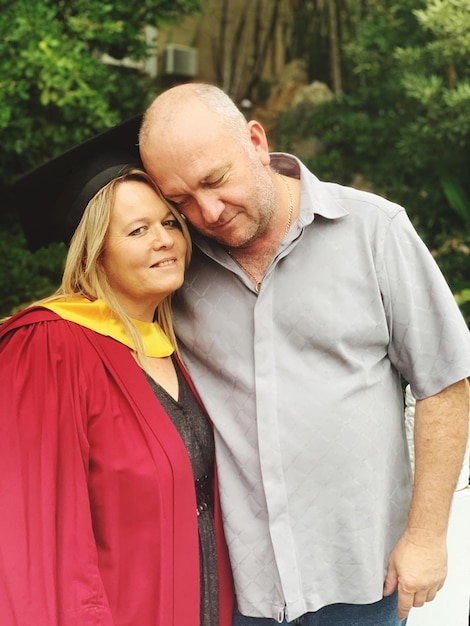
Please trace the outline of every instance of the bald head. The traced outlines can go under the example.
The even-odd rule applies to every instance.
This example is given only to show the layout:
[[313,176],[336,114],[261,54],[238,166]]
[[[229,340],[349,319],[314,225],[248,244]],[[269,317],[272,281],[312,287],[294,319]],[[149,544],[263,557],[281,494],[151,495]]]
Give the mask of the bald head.
[[217,87],[212,85],[200,83],[189,83],[176,86],[164,92],[155,99],[145,113],[140,130],[139,143],[141,150],[145,151],[146,145],[156,134],[161,135],[162,131],[172,129],[185,115],[190,115],[196,104],[203,105],[216,121],[229,128],[238,140],[249,142],[249,136],[244,116],[227,94]]
[[[222,242],[247,241],[258,228],[258,215],[251,219],[251,215],[259,212],[257,208],[251,209],[248,205],[255,203],[266,204],[265,197],[269,197],[268,213],[272,204],[272,182],[266,168],[269,164],[269,153],[266,137],[262,126],[254,120],[247,122],[243,115],[230,98],[220,88],[205,84],[189,83],[172,88],[157,97],[146,112],[142,124],[139,139],[141,157],[146,170],[168,199],[179,206],[180,210],[198,230]],[[241,219],[242,214],[248,216],[246,220]]]

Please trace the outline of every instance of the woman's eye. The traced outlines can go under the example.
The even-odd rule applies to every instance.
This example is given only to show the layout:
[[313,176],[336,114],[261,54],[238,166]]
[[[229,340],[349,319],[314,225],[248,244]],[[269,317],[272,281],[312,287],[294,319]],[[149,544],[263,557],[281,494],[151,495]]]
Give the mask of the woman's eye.
[[179,222],[175,219],[168,219],[163,222],[163,225],[167,228],[175,228],[181,230],[181,226]]
[[135,236],[141,234],[145,231],[145,227],[144,226],[140,226],[129,233],[129,236]]

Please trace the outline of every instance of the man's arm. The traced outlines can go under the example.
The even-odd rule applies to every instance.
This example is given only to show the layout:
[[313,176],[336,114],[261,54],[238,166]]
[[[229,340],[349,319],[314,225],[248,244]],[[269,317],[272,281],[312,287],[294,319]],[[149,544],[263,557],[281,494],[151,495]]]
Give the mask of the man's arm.
[[398,588],[398,617],[404,619],[413,607],[420,607],[426,602],[433,600],[439,589],[443,586],[447,572],[447,554],[446,539],[450,508],[458,477],[460,473],[468,434],[469,392],[467,380],[463,380],[452,385],[435,395],[416,402],[414,435],[415,455],[415,470],[413,494],[406,530],[390,556],[383,594],[388,596]]

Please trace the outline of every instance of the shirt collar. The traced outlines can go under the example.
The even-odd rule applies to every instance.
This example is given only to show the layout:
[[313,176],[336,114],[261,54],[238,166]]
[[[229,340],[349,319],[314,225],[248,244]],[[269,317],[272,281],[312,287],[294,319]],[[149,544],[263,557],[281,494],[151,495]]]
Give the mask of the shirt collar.
[[[292,229],[290,236],[295,238],[302,229],[314,221],[315,215],[319,215],[327,219],[337,219],[345,216],[349,213],[330,193],[326,184],[318,179],[296,156],[287,153],[275,152],[270,154],[271,158],[271,168],[275,171],[294,178],[300,179],[301,183],[300,212],[296,223],[296,228]],[[227,263],[225,248],[216,242],[203,236],[190,226],[191,235],[195,244],[210,257],[216,260],[223,265]]]
[[275,152],[271,154],[271,166],[273,170],[285,175],[300,179],[301,183],[301,192],[299,218],[298,219],[301,227],[311,223],[314,219],[315,215],[320,215],[325,218],[330,219],[336,219],[348,215],[348,211],[330,194],[326,185],[313,174],[308,169],[298,158],[293,155],[286,153]]

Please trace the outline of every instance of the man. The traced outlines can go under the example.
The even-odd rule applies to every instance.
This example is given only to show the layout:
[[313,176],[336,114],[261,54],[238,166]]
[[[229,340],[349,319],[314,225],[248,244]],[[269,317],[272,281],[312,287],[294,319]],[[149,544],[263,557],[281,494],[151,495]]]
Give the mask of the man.
[[[155,100],[144,117],[140,135],[141,156],[148,171],[170,200],[177,204],[194,229],[195,252],[185,285],[176,304],[176,327],[187,364],[215,425],[222,504],[238,603],[234,625],[258,626],[279,623],[385,626],[401,624],[411,609],[433,599],[446,576],[446,533],[450,504],[462,461],[467,432],[470,335],[444,279],[401,207],[369,193],[321,182],[292,155],[270,154],[265,133],[259,122],[246,120],[227,96],[211,85],[185,84],[170,89]],[[403,396],[399,373],[410,383],[416,399],[415,481],[412,495],[403,424]]]

